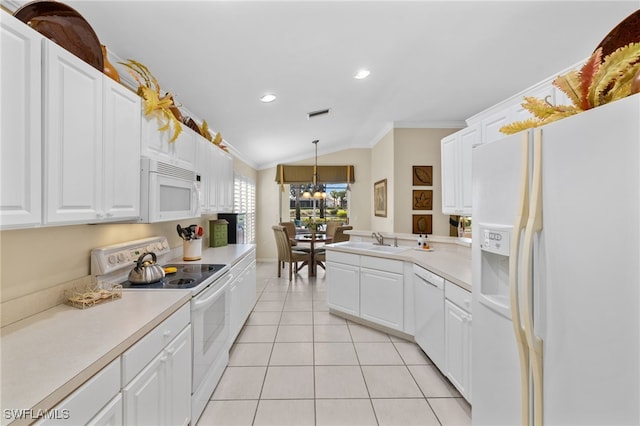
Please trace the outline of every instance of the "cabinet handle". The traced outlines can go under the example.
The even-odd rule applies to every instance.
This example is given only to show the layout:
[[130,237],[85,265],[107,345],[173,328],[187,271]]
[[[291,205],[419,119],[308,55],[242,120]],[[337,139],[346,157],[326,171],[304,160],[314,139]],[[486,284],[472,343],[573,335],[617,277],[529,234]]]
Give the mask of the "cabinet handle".
[[172,333],[171,330],[168,330],[163,333],[163,337],[167,338],[171,336]]
[[107,215],[105,216],[109,217],[113,217],[114,216],[113,213],[109,213],[111,212],[105,214]]
[[99,220],[100,219],[104,218],[104,215],[101,213],[97,213],[96,216]]

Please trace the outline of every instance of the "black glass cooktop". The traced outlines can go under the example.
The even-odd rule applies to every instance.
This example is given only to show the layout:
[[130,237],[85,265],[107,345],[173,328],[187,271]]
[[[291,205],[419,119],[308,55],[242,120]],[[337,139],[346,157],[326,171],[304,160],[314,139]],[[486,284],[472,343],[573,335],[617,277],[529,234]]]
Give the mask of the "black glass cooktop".
[[128,281],[121,282],[122,288],[133,289],[189,289],[195,287],[215,274],[226,266],[225,264],[167,264],[163,268],[172,267],[177,268],[177,272],[168,274],[160,281],[147,284],[135,284]]

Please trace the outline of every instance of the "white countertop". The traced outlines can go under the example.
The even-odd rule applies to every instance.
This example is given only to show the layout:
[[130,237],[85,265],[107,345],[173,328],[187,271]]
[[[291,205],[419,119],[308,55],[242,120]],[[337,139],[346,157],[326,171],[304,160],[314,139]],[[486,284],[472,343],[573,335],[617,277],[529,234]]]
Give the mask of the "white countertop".
[[[1,333],[1,366],[2,376],[1,383],[2,409],[51,409],[86,381],[120,355],[128,348],[192,298],[190,291],[144,291],[124,292],[122,298],[82,310],[66,305],[60,305],[2,328]],[[2,417],[2,425],[10,421]]]
[[170,260],[168,263],[211,264],[225,264],[232,266],[248,253],[255,248],[255,244],[230,244],[222,247],[203,247],[202,252],[202,259],[195,261],[184,261],[181,255]]
[[440,239],[444,242],[435,242],[436,238],[429,237],[429,242],[433,251],[418,250],[408,246],[407,250],[396,253],[389,253],[375,252],[340,246],[341,243],[326,246],[327,250],[332,250],[363,255],[388,258],[406,261],[410,261],[430,271],[463,288],[471,292],[472,282],[471,248],[464,244],[459,244],[443,241],[452,241],[454,240]]

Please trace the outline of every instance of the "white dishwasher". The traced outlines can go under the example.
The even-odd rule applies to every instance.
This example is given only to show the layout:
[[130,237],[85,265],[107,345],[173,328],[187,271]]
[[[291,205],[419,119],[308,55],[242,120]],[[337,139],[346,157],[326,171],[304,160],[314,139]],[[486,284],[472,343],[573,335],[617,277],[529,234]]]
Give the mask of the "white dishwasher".
[[436,365],[442,370],[444,366],[444,280],[445,279],[419,266],[414,265],[413,270],[415,325],[415,340],[422,349]]

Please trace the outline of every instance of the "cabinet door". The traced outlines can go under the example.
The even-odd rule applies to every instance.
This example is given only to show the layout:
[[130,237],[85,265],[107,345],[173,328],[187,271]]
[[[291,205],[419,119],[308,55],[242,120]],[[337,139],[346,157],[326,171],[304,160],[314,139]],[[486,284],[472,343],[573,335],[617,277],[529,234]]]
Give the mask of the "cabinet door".
[[140,172],[141,102],[139,96],[117,82],[105,77],[104,82],[103,156],[104,178],[104,213],[107,220],[139,217],[140,207]]
[[220,173],[218,182],[219,190],[219,202],[220,212],[229,212],[233,211],[234,203],[234,186],[233,163],[233,157],[217,147],[219,159]]
[[102,144],[102,116],[103,74],[53,42],[45,41],[46,56],[45,65],[45,118],[44,147],[46,223],[80,223],[98,220],[101,214]]
[[148,364],[145,369],[128,384],[123,388],[124,408],[124,421],[126,425],[144,425],[157,426],[166,424],[166,411],[167,407],[165,407],[167,383],[165,364],[167,356],[163,351]]
[[41,186],[41,45],[45,38],[20,21],[3,12],[0,16],[0,61],[11,66],[4,66],[0,75],[0,162],[0,224],[3,228],[19,226],[31,226],[40,224],[42,219]]
[[327,303],[330,308],[343,312],[355,315],[360,315],[360,268],[357,266],[331,262],[327,261],[326,266],[327,292]]
[[399,274],[365,268],[361,268],[360,277],[360,316],[363,318],[385,326],[400,330],[403,328],[403,275]]
[[191,417],[191,382],[192,372],[191,365],[192,361],[191,338],[191,326],[189,325],[165,349],[166,356],[167,380],[166,397],[168,399],[163,402],[168,411],[165,425],[188,425]]
[[164,124],[160,116],[155,114],[149,115],[145,115],[141,110],[141,119],[142,127],[141,132],[142,136],[141,143],[141,155],[150,158],[167,163],[171,163],[171,150],[169,140],[171,137],[171,133],[167,131],[160,131],[159,129]]
[[510,117],[510,112],[509,107],[503,111],[494,114],[482,120],[481,124],[482,126],[482,143],[488,143],[504,138],[505,134],[501,133],[499,130],[501,127],[511,122]]
[[457,214],[458,205],[456,188],[458,184],[457,167],[458,158],[457,153],[457,135],[455,134],[441,140],[441,146],[442,187],[442,210],[443,214]]
[[470,127],[459,132],[459,159],[458,166],[460,167],[459,178],[459,214],[468,215],[472,214],[472,148],[479,145],[481,141],[480,134],[480,129],[477,127]]
[[471,374],[470,370],[471,362],[471,315],[449,301],[445,299],[445,374],[463,396],[469,400],[470,390],[470,380]]
[[87,423],[87,426],[119,426],[123,424],[123,411],[122,394],[118,392],[118,395],[111,400],[96,416]]
[[183,126],[183,130],[175,141],[170,144],[171,162],[177,166],[189,170],[196,170],[196,138],[200,138],[200,136],[195,134],[193,131],[185,126]]

